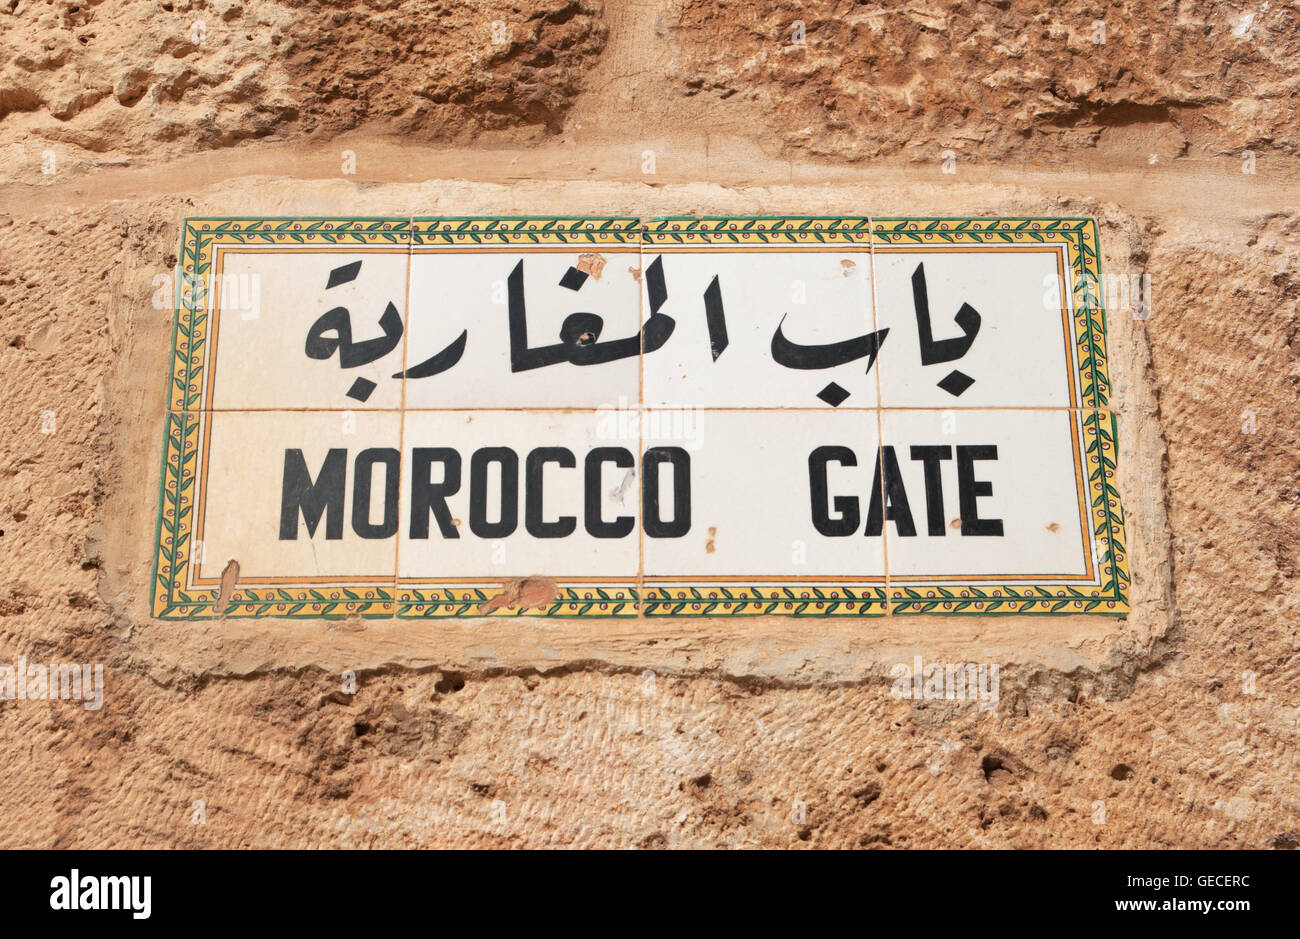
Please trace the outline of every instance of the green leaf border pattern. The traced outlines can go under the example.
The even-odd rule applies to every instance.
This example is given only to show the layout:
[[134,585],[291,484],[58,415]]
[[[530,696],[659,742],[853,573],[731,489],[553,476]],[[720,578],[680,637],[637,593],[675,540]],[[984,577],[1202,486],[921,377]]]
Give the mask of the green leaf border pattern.
[[1101,547],[1101,587],[1023,586],[974,586],[928,587],[826,584],[649,586],[562,584],[555,598],[538,607],[494,610],[488,615],[559,618],[647,616],[874,616],[887,614],[1127,614],[1130,579],[1124,535],[1124,516],[1114,478],[1118,453],[1117,417],[1111,410],[1097,225],[1088,218],[869,218],[865,216],[625,217],[522,217],[206,218],[185,220],[178,268],[173,341],[160,476],[152,609],[159,619],[272,616],[312,618],[376,617],[435,618],[480,616],[496,588],[403,585],[395,587],[301,586],[236,588],[225,610],[216,610],[217,590],[184,588],[189,553],[206,347],[208,278],[216,245],[232,244],[405,244],[411,246],[526,244],[844,244],[866,249],[873,244],[926,243],[976,244],[1064,242],[1070,262],[1079,365],[1078,384],[1095,534]]

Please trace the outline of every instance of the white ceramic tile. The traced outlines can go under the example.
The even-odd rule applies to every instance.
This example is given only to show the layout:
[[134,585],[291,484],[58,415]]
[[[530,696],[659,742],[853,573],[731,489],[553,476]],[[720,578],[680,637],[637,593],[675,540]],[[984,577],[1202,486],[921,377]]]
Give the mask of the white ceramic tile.
[[[689,479],[689,527],[682,533],[670,528],[668,536],[655,536],[646,511],[643,569],[648,583],[801,583],[828,578],[843,584],[884,577],[883,539],[863,536],[877,445],[877,419],[875,411],[828,411],[702,411],[688,438],[655,442],[676,449]],[[672,510],[676,464],[660,464],[662,516],[683,526]],[[817,492],[824,479],[826,493]]]
[[[882,405],[888,407],[976,408],[981,407],[1077,407],[1069,392],[1074,380],[1073,343],[1062,307],[1062,271],[1068,271],[1060,247],[1037,246],[1033,249],[980,247],[925,250],[877,246],[874,257],[878,327],[890,329],[880,360]],[[931,342],[925,365],[916,283],[924,282]],[[947,380],[958,394],[939,386]],[[965,306],[965,327],[958,321]]]
[[[207,408],[230,409],[300,408],[358,410],[401,407],[402,354],[409,252],[405,246],[369,249],[311,246],[298,249],[283,247],[218,247],[210,300],[216,315],[210,318],[208,342],[216,357],[209,356]],[[339,344],[338,322],[346,322],[352,344],[375,343],[349,352],[349,367],[343,367],[343,348]],[[308,356],[308,340],[315,326],[317,357],[334,348],[328,359]]]
[[[1075,411],[1076,357],[1062,251],[1050,246],[813,245],[776,242],[793,230],[734,219],[725,230],[687,221],[645,234],[646,246],[619,243],[635,227],[626,220],[603,235],[585,228],[577,244],[435,244],[389,247],[216,245],[199,379],[202,412],[169,417],[163,517],[182,520],[161,536],[160,569],[177,577],[155,596],[158,609],[186,616],[215,605],[215,586],[230,559],[240,562],[241,614],[315,615],[312,608],[287,609],[313,587],[374,587],[376,594],[345,597],[369,615],[478,616],[504,609],[506,582],[541,575],[563,588],[537,615],[880,615],[887,577],[895,613],[981,611],[936,588],[992,584],[991,610],[1017,586],[1099,587],[1006,601],[1006,611],[1039,612],[1032,603],[1124,609],[1122,590],[1099,578],[1098,545],[1123,539],[1107,508],[1091,512],[1083,454],[1090,439],[1096,460],[1114,442]],[[928,310],[918,319],[916,283],[922,273]],[[715,244],[685,244],[671,239],[708,236]],[[304,486],[322,497],[319,521]],[[520,234],[503,221],[491,237]],[[545,237],[579,237],[561,225]]]
[[[914,411],[883,411],[884,478],[891,479],[891,457],[902,485],[882,511],[891,584],[979,577],[1037,576],[1043,582],[1086,575],[1094,551],[1081,504],[1079,413],[1064,410]],[[928,466],[937,473],[938,487],[927,487]],[[913,448],[941,448],[925,453]],[[889,485],[881,487],[888,498]]]
[[[644,402],[651,407],[724,408],[833,408],[818,395],[833,384],[848,393],[845,398],[832,388],[825,393],[843,409],[875,407],[877,399],[876,374],[868,369],[872,356],[862,354],[860,346],[874,331],[870,282],[871,258],[866,246],[820,246],[813,248],[756,245],[734,248],[646,244],[643,249],[642,309],[648,324],[653,308],[657,264],[665,297],[657,313],[673,320],[672,332],[662,347],[644,355]],[[836,362],[826,367],[793,367],[795,363]],[[779,328],[783,351],[774,354],[773,343]],[[891,338],[887,336],[881,351],[886,355]]]
[[[412,323],[407,358],[406,406],[413,409],[614,407],[638,401],[640,311],[637,285],[640,257],[638,246],[575,244],[571,246],[416,248],[412,255],[411,289]],[[454,359],[459,342],[464,346],[454,364],[437,374],[417,378],[412,371],[436,355]],[[523,354],[512,355],[512,319],[526,328],[514,331],[513,339]]]
[[629,436],[620,434],[617,422],[593,412],[531,411],[408,411],[404,434],[404,477],[412,481],[403,491],[399,572],[404,583],[431,585],[470,582],[499,585],[505,580],[536,575],[567,583],[635,579],[638,569],[638,438],[634,425]]
[[[388,470],[396,467],[402,417],[396,412],[371,413],[246,411],[219,411],[202,414],[203,434],[193,540],[202,544],[196,576],[218,579],[230,558],[239,561],[239,584],[382,583],[391,588],[396,560],[397,481],[389,482]],[[304,468],[308,485],[320,486],[321,512],[312,531],[297,495]],[[369,512],[358,512],[355,505],[361,479],[369,480]],[[342,480],[342,487],[329,485],[336,478]]]

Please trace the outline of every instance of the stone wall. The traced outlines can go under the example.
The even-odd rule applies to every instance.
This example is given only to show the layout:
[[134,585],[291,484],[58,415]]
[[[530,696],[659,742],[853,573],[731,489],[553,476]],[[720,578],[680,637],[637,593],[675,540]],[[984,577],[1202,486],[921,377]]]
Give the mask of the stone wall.
[[[1295,755],[1300,729],[1300,475],[1300,259],[1296,105],[1298,4],[1111,2],[1099,7],[963,0],[901,10],[875,3],[554,2],[5,0],[0,18],[0,661],[104,663],[104,707],[93,712],[66,701],[0,701],[8,785],[0,789],[6,846],[336,846],[1295,847],[1300,841]],[[1129,618],[917,618],[584,623],[491,617],[437,626],[395,620],[158,622],[148,608],[172,309],[156,297],[176,266],[181,220],[187,216],[428,214],[661,214],[1090,215],[1099,221],[1105,271],[1150,276],[1150,313],[1111,305],[1109,334],[1134,585]],[[891,697],[890,667],[914,657],[1000,665],[999,708]]]

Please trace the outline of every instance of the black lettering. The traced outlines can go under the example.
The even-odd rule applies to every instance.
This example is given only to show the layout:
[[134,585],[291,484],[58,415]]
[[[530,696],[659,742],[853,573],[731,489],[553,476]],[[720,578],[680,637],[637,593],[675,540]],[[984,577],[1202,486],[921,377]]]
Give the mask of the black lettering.
[[879,536],[883,530],[882,509],[882,467],[885,498],[883,502],[883,518],[894,521],[899,536],[915,536],[916,532],[904,484],[893,445],[880,448],[880,458],[877,462],[873,484],[866,528],[864,534],[870,537]]
[[[516,453],[508,447],[490,447],[476,450],[471,459],[470,530],[477,536],[483,538],[501,538],[509,536],[516,530],[518,519],[518,458]],[[494,462],[501,466],[501,487],[500,518],[497,522],[489,523],[486,518],[487,500],[487,472],[489,464]]]
[[[397,533],[400,453],[394,448],[369,448],[357,455],[354,466],[354,486],[352,510],[352,526],[355,533],[363,539],[383,539],[391,537]],[[373,471],[377,462],[385,465],[385,481],[383,519],[379,525],[372,524],[369,517]]]
[[300,510],[310,538],[314,535],[322,514],[326,514],[326,540],[342,540],[346,473],[346,449],[330,449],[315,482],[310,478],[302,449],[286,449],[282,487],[282,504],[279,540],[296,540],[298,533],[298,515]]
[[998,451],[995,445],[961,446],[956,447],[961,525],[961,535],[1002,536],[1004,532],[1002,519],[980,519],[978,513],[977,498],[993,495],[992,482],[975,480],[973,465],[974,460],[998,460]]
[[[411,539],[427,539],[429,535],[429,516],[432,511],[442,537],[450,539],[459,538],[459,531],[453,523],[452,515],[445,499],[460,490],[462,460],[459,453],[453,448],[414,448],[412,452],[412,480],[410,534]],[[443,463],[442,483],[434,484],[431,480],[431,467],[435,461]]]
[[596,538],[619,538],[627,536],[633,530],[635,519],[631,516],[620,516],[612,521],[604,521],[601,515],[602,493],[602,465],[610,462],[619,469],[633,468],[635,461],[632,453],[622,447],[599,447],[590,451],[586,457],[584,471],[584,525],[588,533]]
[[[690,459],[687,451],[678,447],[655,447],[646,451],[643,461],[643,523],[646,534],[652,538],[681,537],[689,531],[691,523],[690,482]],[[664,522],[661,516],[660,491],[660,466],[664,463],[670,464],[673,472],[673,513],[671,522]]]
[[538,538],[561,538],[572,534],[576,528],[576,516],[563,516],[553,522],[544,522],[543,517],[543,468],[546,463],[554,463],[564,468],[576,467],[575,455],[569,450],[561,447],[539,447],[530,452],[526,460],[525,471],[525,527],[530,534]]
[[952,459],[952,447],[945,446],[911,446],[910,451],[911,460],[923,462],[926,497],[928,534],[932,536],[944,536],[946,532],[946,522],[944,508],[940,461]]
[[824,536],[839,537],[851,535],[856,532],[860,519],[859,499],[855,496],[835,496],[832,505],[837,515],[833,516],[829,513],[827,466],[831,461],[850,467],[857,466],[856,456],[851,449],[841,446],[819,446],[808,457],[810,479],[812,522],[817,531]]

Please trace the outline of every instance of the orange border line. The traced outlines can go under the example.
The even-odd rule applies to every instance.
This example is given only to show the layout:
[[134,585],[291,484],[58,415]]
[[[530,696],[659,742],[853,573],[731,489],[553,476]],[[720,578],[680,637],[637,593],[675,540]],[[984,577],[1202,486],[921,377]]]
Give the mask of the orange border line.
[[[874,584],[878,583],[966,583],[1043,581],[1066,583],[1094,580],[1094,546],[1089,539],[1087,485],[1083,472],[1075,381],[1079,380],[1076,337],[1068,304],[1072,293],[1064,276],[1064,255],[1071,247],[1069,240],[1022,245],[948,244],[941,245],[875,244],[869,240],[810,244],[765,242],[753,244],[729,241],[656,244],[651,237],[638,243],[617,242],[612,245],[579,243],[557,244],[524,243],[500,245],[410,245],[396,250],[390,245],[228,245],[214,240],[209,314],[210,325],[203,362],[208,371],[203,402],[206,406],[191,414],[202,415],[200,497],[195,525],[195,541],[201,543],[205,520],[212,410],[220,314],[220,294],[226,253],[300,252],[323,253],[514,253],[522,250],[572,254],[577,247],[598,247],[609,253],[641,253],[648,244],[661,251],[698,251],[702,249],[752,253],[796,250],[830,252],[858,249],[909,252],[1054,253],[1062,300],[1061,313],[1069,378],[1071,438],[1074,453],[1084,559],[1087,567],[1086,575],[942,575],[892,578],[888,573],[855,578],[844,575],[793,578],[773,577],[751,574],[693,578],[667,575],[611,578],[555,578],[557,584],[690,584],[745,581],[774,585],[808,583]],[[284,584],[365,584],[389,582],[387,577],[240,577],[249,586]],[[400,565],[394,585],[431,589],[437,584],[502,583],[502,578],[458,578],[433,581],[400,577]],[[201,558],[195,559],[191,548],[187,587],[218,585],[221,579],[201,577]]]

